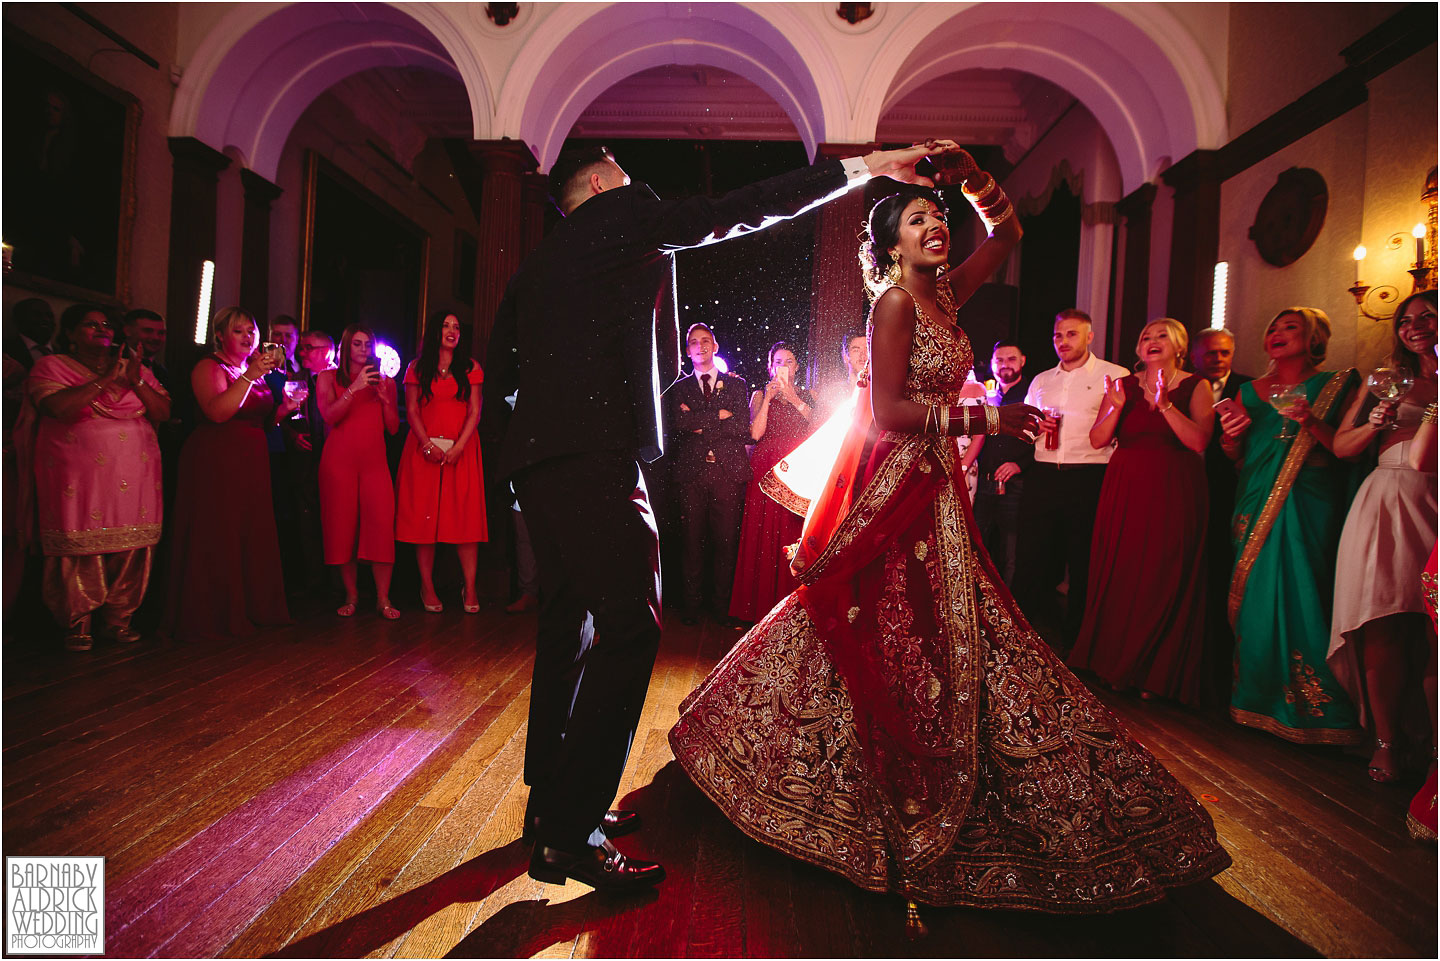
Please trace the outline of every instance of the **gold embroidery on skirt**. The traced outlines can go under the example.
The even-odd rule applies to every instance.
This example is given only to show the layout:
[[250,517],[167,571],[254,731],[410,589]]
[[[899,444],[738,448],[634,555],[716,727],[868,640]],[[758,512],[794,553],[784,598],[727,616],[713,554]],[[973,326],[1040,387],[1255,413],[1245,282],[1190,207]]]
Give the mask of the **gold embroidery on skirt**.
[[1325,715],[1324,705],[1332,702],[1333,698],[1326,693],[1312,665],[1304,663],[1303,652],[1293,649],[1290,655],[1290,683],[1285,692],[1285,701],[1291,705],[1301,704],[1308,715],[1322,719]]

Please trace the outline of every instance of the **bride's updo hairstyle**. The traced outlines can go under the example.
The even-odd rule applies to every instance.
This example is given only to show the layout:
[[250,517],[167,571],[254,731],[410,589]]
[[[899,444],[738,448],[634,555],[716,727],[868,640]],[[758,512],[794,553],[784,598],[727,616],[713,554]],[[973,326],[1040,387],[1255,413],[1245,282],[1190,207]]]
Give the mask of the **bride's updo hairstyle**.
[[946,215],[946,206],[939,192],[931,188],[913,184],[902,184],[896,192],[878,201],[870,211],[867,229],[862,232],[859,257],[863,278],[872,302],[897,281],[896,263],[889,252],[897,244],[901,218],[906,207],[915,199],[923,198],[935,205],[942,215]]

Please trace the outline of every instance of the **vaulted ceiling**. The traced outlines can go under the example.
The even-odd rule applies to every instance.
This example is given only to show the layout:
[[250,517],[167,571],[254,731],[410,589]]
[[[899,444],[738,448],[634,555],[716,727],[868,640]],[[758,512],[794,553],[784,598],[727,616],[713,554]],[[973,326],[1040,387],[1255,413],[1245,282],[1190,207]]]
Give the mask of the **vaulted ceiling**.
[[[583,112],[570,131],[572,136],[594,139],[798,140],[798,134],[788,114],[757,85],[729,71],[712,67],[660,66],[637,73],[611,86]],[[1012,70],[972,69],[943,76],[924,84],[889,106],[881,118],[877,138],[884,142],[913,142],[941,132],[963,144],[1000,146],[1012,162],[1022,155],[1075,100],[1066,91],[1036,76]],[[457,79],[416,67],[389,67],[366,70],[339,83],[331,92],[390,141],[402,161],[413,155],[428,137],[469,138],[473,126],[465,91]]]

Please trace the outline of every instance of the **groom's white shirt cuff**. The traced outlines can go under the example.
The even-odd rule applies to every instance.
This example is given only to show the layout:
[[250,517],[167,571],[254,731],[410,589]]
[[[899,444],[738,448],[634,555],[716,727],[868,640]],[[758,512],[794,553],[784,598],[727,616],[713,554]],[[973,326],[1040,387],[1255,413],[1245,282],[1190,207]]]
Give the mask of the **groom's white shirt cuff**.
[[870,179],[871,175],[863,157],[842,158],[842,166],[847,179],[847,186],[852,186],[857,183],[862,183]]

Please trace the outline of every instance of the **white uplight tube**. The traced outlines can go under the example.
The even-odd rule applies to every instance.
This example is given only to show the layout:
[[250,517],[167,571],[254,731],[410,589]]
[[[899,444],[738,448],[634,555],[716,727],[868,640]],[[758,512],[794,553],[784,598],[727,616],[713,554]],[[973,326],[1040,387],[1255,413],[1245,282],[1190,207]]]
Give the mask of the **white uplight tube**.
[[1212,315],[1210,325],[1212,329],[1224,329],[1226,316],[1226,301],[1228,290],[1228,262],[1219,262],[1215,264],[1212,297]]
[[194,343],[198,345],[205,345],[211,304],[213,279],[215,265],[213,261],[207,260],[203,262],[194,333]]

